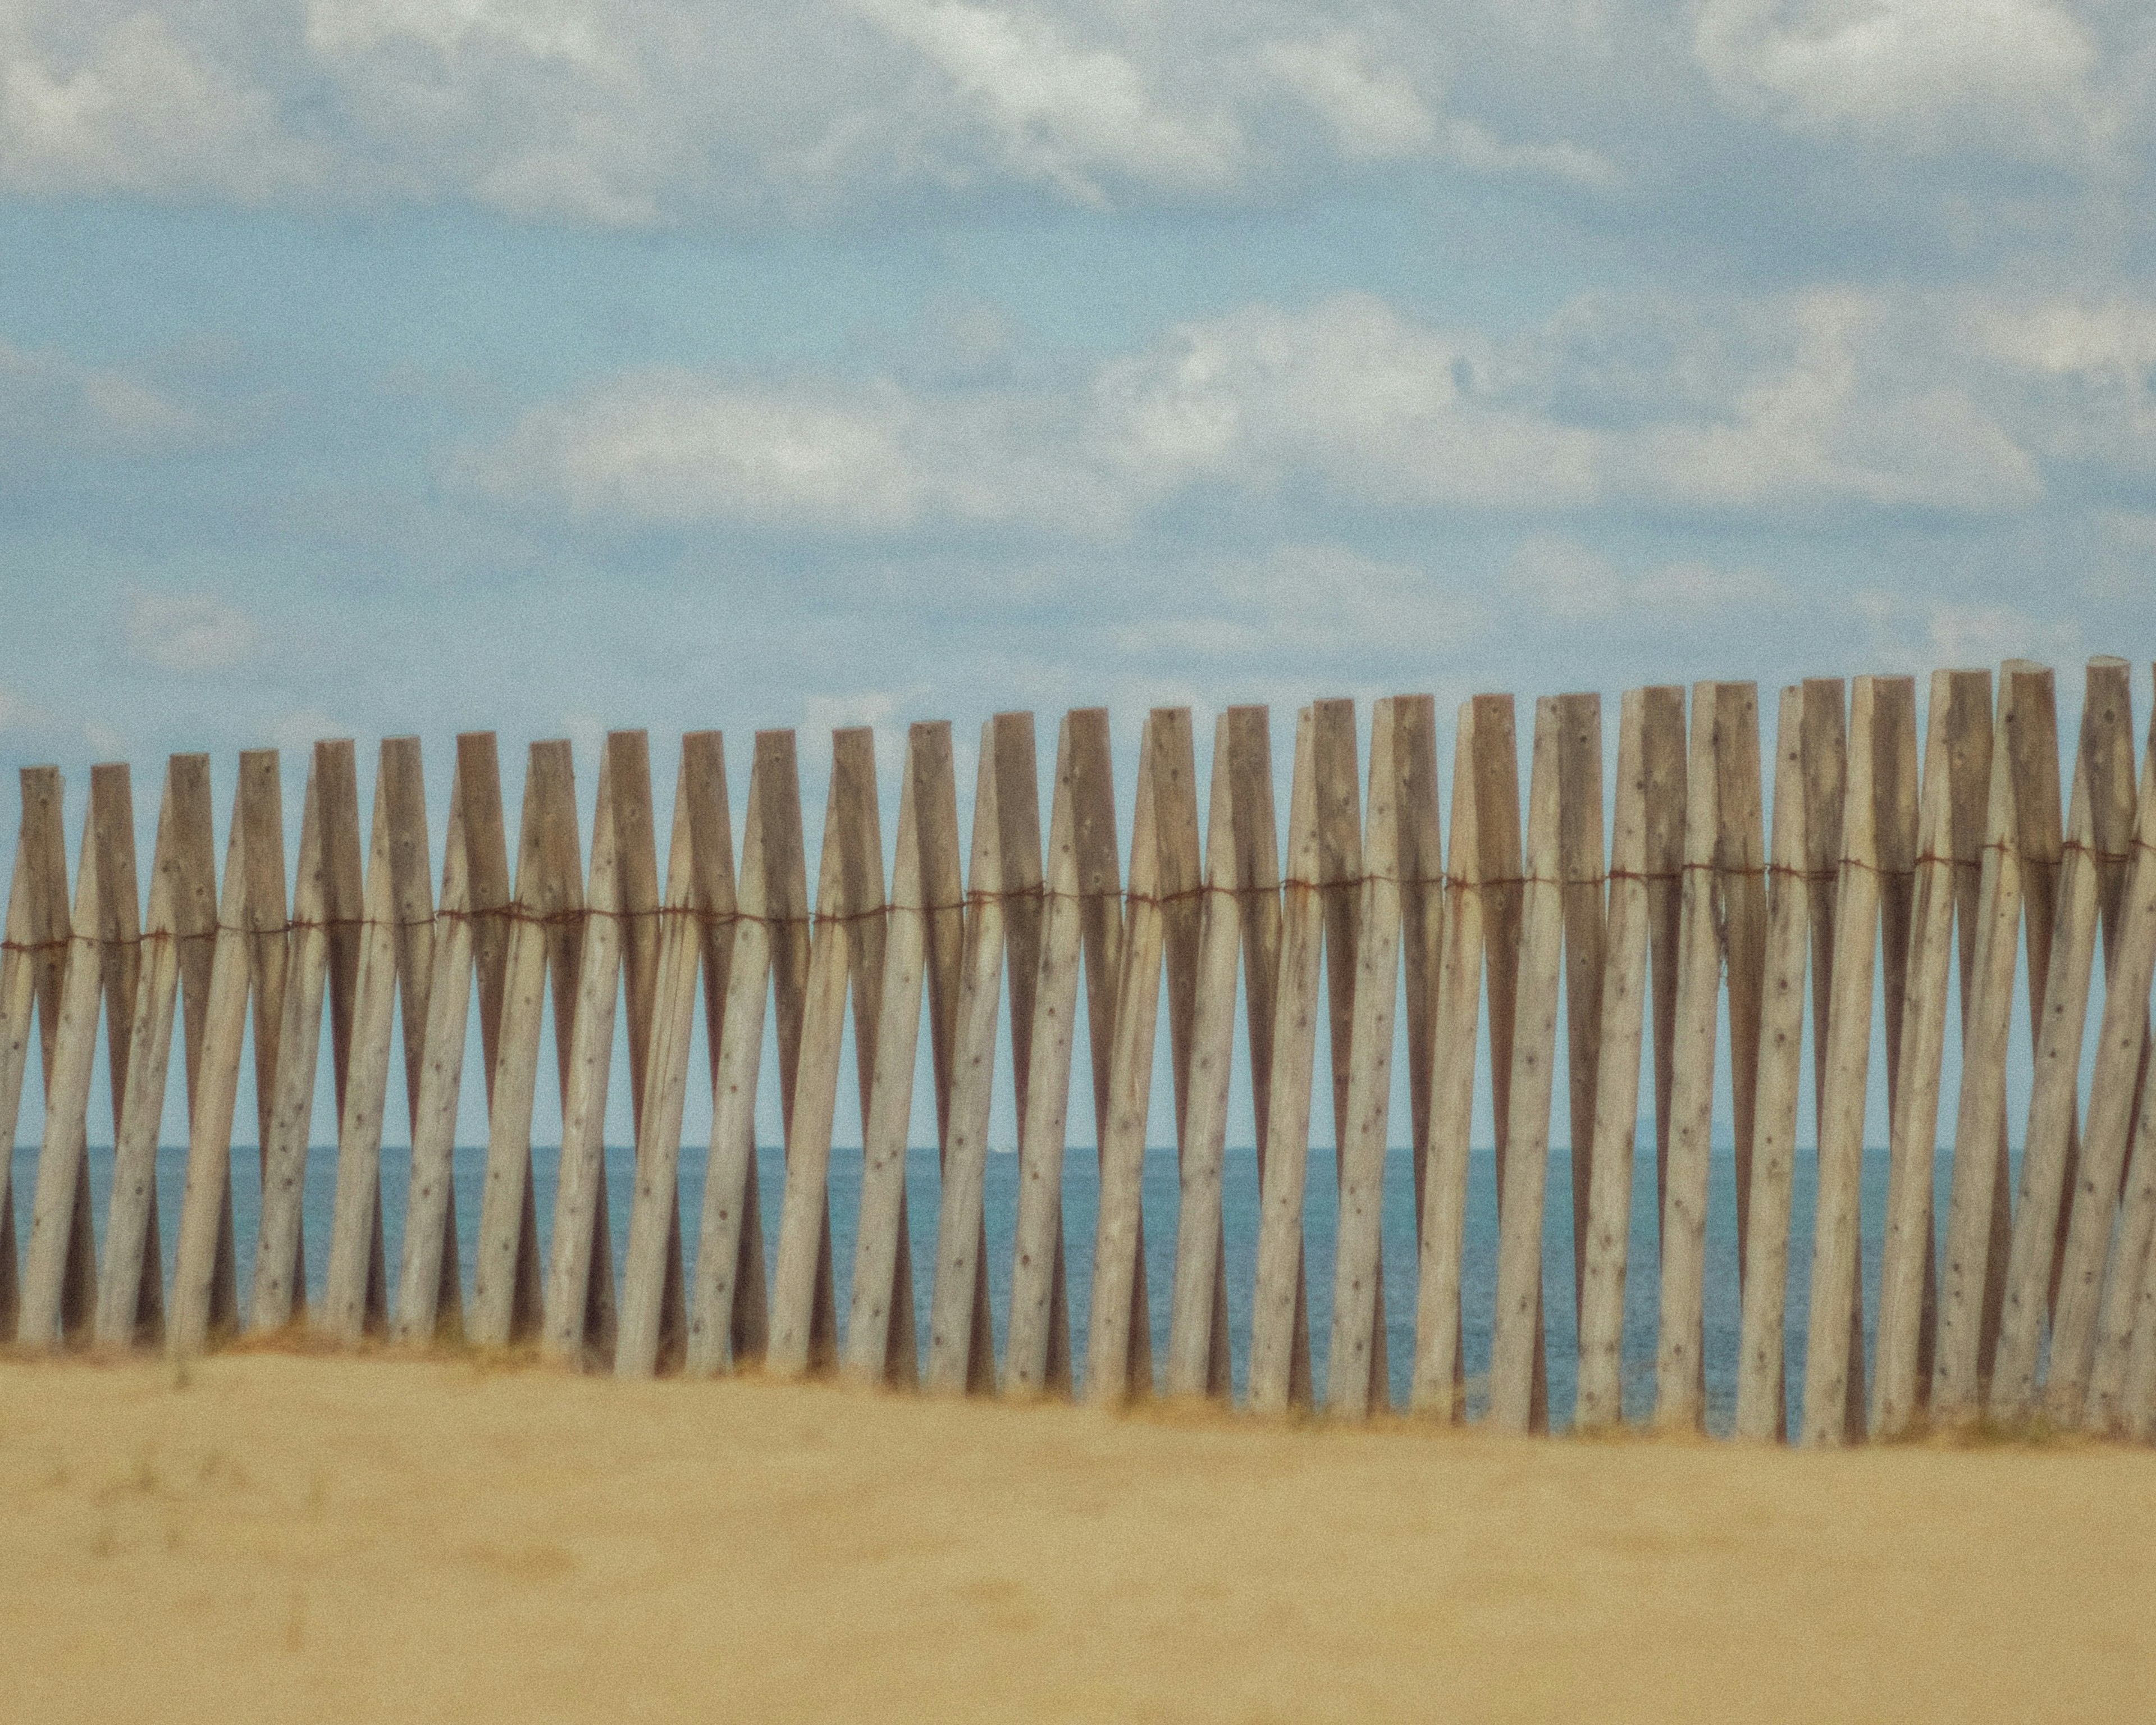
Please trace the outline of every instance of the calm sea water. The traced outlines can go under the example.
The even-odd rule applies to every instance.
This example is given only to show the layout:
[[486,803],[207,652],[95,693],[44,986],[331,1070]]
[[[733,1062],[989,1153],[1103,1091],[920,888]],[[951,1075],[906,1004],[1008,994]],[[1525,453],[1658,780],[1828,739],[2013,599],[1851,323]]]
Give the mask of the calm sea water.
[[[1719,1152],[1711,1173],[1706,1315],[1709,1428],[1725,1432],[1732,1420],[1739,1313],[1735,1255],[1733,1159]],[[1551,1158],[1545,1234],[1545,1291],[1553,1422],[1568,1424],[1573,1400],[1576,1358],[1569,1156],[1561,1150]],[[1625,1351],[1627,1415],[1643,1418],[1651,1408],[1658,1278],[1653,1154],[1636,1157]],[[1494,1155],[1486,1149],[1471,1158],[1464,1293],[1470,1413],[1478,1412],[1485,1395],[1497,1250]],[[1412,1353],[1415,1273],[1411,1169],[1405,1149],[1389,1158],[1383,1225],[1389,1353],[1394,1400],[1404,1401]],[[1224,1200],[1235,1379],[1240,1394],[1246,1366],[1259,1216],[1255,1157],[1247,1149],[1229,1154]],[[1306,1230],[1315,1372],[1322,1385],[1329,1337],[1336,1210],[1332,1151],[1312,1151]],[[1155,1360],[1164,1358],[1178,1191],[1173,1147],[1149,1151],[1144,1178]],[[1075,1350],[1082,1372],[1097,1193],[1091,1153],[1072,1147],[1065,1194]],[[998,1358],[1008,1314],[1019,1158],[995,1153],[988,1159],[985,1199]],[[1796,1178],[1788,1318],[1790,1406],[1800,1405],[1814,1189],[1812,1160],[1800,1154]],[[920,1334],[927,1335],[927,1272],[934,1261],[937,1183],[935,1150],[914,1150],[909,1160],[909,1210]],[[334,1192],[334,1149],[317,1149],[311,1158],[304,1214],[309,1286],[318,1294],[326,1263]],[[860,1191],[860,1156],[841,1149],[833,1154],[831,1190],[840,1321],[844,1319]],[[1866,1313],[1874,1315],[1888,1162],[1883,1147],[1866,1152],[1863,1199]],[[251,1274],[259,1209],[258,1157],[249,1146],[234,1153],[236,1219],[243,1305]],[[467,1286],[485,1159],[483,1146],[459,1150],[454,1172]],[[159,1153],[159,1212],[168,1286],[177,1240],[187,1151],[172,1145]],[[608,1152],[609,1214],[617,1266],[624,1257],[634,1154],[619,1147]],[[384,1148],[385,1222],[393,1288],[400,1248],[408,1158]],[[774,1259],[783,1182],[783,1153],[770,1146],[758,1156],[768,1260]],[[704,1150],[685,1146],[680,1166],[685,1235],[693,1255],[702,1199]],[[28,1145],[16,1149],[13,1175],[18,1250],[27,1235],[38,1152]],[[534,1158],[543,1263],[554,1201],[553,1153],[543,1148]],[[94,1214],[102,1220],[110,1190],[110,1152],[91,1151]],[[1942,1230],[1948,1166],[1942,1154],[1937,1183]]]

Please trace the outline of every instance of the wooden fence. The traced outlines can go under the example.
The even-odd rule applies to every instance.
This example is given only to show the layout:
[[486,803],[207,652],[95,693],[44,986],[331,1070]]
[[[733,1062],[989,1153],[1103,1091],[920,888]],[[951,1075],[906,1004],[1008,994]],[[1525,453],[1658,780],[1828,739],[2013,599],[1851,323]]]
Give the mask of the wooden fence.
[[[2149,988],[2156,963],[2156,729],[2137,793],[2128,665],[2092,661],[2078,742],[2062,796],[2053,678],[2035,665],[1934,675],[1921,739],[1912,679],[1815,680],[1780,691],[1764,775],[1756,685],[1635,691],[1622,699],[1613,799],[1598,696],[1534,705],[1523,819],[1514,706],[1506,695],[1460,707],[1444,798],[1434,701],[1402,696],[1376,706],[1366,764],[1352,702],[1319,701],[1296,715],[1283,862],[1265,710],[1238,707],[1217,721],[1202,843],[1193,728],[1187,710],[1146,719],[1127,872],[1121,871],[1107,715],[1062,720],[1044,843],[1032,716],[999,714],[983,728],[970,851],[963,861],[948,724],[915,724],[886,880],[871,735],[836,732],[813,907],[793,732],[757,734],[738,853],[716,732],[685,737],[663,881],[645,733],[607,738],[587,869],[569,748],[531,744],[512,871],[494,736],[459,737],[438,898],[417,741],[382,743],[364,861],[353,743],[316,744],[289,903],[278,756],[245,753],[222,876],[214,868],[210,762],[172,757],[165,775],[146,913],[125,766],[95,768],[71,908],[56,768],[23,772],[22,824],[0,970],[0,1127],[12,1144],[34,1012],[48,1099],[28,1243],[18,1275],[8,1167],[0,1158],[0,1330],[30,1347],[163,1345],[181,1353],[302,1320],[331,1337],[424,1341],[460,1330],[626,1374],[726,1372],[746,1362],[932,1389],[1089,1397],[1231,1393],[1223,1189],[1231,1075],[1246,1072],[1260,1178],[1247,1399],[1262,1411],[1317,1395],[1304,1256],[1317,1023],[1328,1020],[1338,1228],[1324,1406],[1346,1418],[1389,1404],[1380,1214],[1396,1040],[1404,1040],[1417,1248],[1410,1404],[1440,1420],[1463,1418],[1463,1254],[1477,1070],[1487,1070],[1497,1179],[1488,1418],[1526,1430],[1546,1423],[1551,1334],[1543,1307],[1547,1183],[1563,999],[1578,1339],[1576,1419],[1584,1428],[1621,1419],[1627,1271],[1638,1268],[1630,1214],[1644,1051],[1658,1199],[1654,1421],[1697,1428],[1703,1418],[1707,1194],[1718,1048],[1727,1045],[1742,1317],[1735,1430],[1813,1444],[1894,1435],[1929,1422],[2044,1420],[2156,1435],[2156,1107],[2149,1101]],[[989,1305],[983,1173],[1004,999],[1020,1128],[1011,1300],[999,1363]],[[1171,1284],[1148,1286],[1142,1174],[1164,975],[1180,1190]],[[333,1219],[320,1302],[307,1309],[301,1192],[326,1003],[339,1121]],[[865,1145],[847,1322],[839,1324],[829,1189],[845,1014],[850,1002]],[[1872,1357],[1866,1371],[1860,1199],[1876,999],[1892,1123]],[[1801,1405],[1784,1407],[1799,1094],[1810,1079],[1818,1127]],[[905,1168],[925,1000],[941,1172],[933,1264],[911,1262]],[[1090,1045],[1099,1226],[1091,1243],[1065,1237],[1064,1163],[1075,1040]],[[154,1163],[177,1017],[191,1127],[175,1273],[168,1289]],[[602,1137],[619,1001],[637,1162],[624,1261],[617,1276]],[[400,1262],[386,1261],[381,1183],[393,1014],[400,1003],[412,1164]],[[477,1217],[459,1217],[449,1173],[474,993],[490,1124]],[[700,987],[713,1124],[693,1260],[683,1250],[680,1140]],[[547,995],[557,1028],[560,1160],[550,1249],[541,1251],[531,1122]],[[251,1266],[236,1262],[231,1156],[250,1012],[262,1189]],[[761,1191],[754,1145],[758,1068],[773,1011],[785,1117],[783,1190]],[[96,1248],[87,1145],[100,1011],[112,1078],[112,1199]],[[2023,949],[2035,1056],[2017,1182],[2009,1177],[2009,1033]],[[1959,1086],[1943,1123],[1950,977],[1958,971]],[[1085,1333],[1075,1335],[1065,1262],[1090,1250]],[[2096,949],[2103,952],[2092,1076],[2083,1057]],[[1943,1239],[1936,1226],[1938,1147],[1951,1134]],[[1168,1301],[1166,1359],[1152,1361],[1152,1304]],[[1234,1060],[1240,970],[1248,1054]],[[773,1265],[759,1206],[780,1205]]]

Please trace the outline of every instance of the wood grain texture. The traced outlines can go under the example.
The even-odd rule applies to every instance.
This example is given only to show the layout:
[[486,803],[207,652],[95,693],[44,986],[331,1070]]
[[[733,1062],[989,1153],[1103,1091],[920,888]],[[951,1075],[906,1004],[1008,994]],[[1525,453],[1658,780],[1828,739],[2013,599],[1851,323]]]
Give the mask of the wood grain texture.
[[687,1305],[684,1369],[698,1375],[724,1372],[761,1357],[768,1329],[756,1164],[755,1103],[768,1009],[775,1004],[783,1106],[790,1132],[792,1086],[799,1045],[802,963],[806,962],[798,912],[806,896],[795,741],[791,731],[757,733],[737,898],[738,917],[721,1021],[709,1158],[696,1264]]
[[[1928,708],[1920,818],[1912,850],[1913,860],[1897,1091],[1890,1106],[1889,1185],[1884,1226],[1871,1430],[1882,1438],[1910,1430],[1919,1417],[1927,1376],[1922,1348],[1925,1323],[1934,1301],[1927,1294],[1932,1279],[1939,1096],[1953,942],[1954,879],[1949,722],[1952,694],[1948,673],[1933,677]],[[1893,936],[1887,926],[1883,896],[1892,887],[1891,870],[1882,870],[1882,927],[1892,957]]]
[[[608,733],[602,757],[571,1039],[570,1081],[564,1097],[562,1137],[540,1339],[541,1356],[571,1366],[613,1358],[618,1340],[607,1185],[604,1130],[619,997],[625,982],[631,1005],[628,1025],[633,1122],[640,1117],[651,1024],[652,937],[656,932],[656,870],[648,733],[631,731]],[[632,947],[644,955],[634,971],[627,963]]]
[[1177,1246],[1172,1283],[1166,1388],[1171,1396],[1224,1395],[1227,1349],[1222,1188],[1242,922],[1235,823],[1235,781],[1229,716],[1224,711],[1215,722],[1194,1007],[1190,1072],[1179,1176]]
[[1809,1445],[1838,1444],[1861,1437],[1863,1357],[1852,1313],[1861,1307],[1856,1266],[1860,1262],[1861,1164],[1878,921],[1873,777],[1876,680],[1860,677],[1853,691],[1849,732],[1841,860],[1836,891],[1835,943],[1826,1049],[1826,1081],[1820,1116],[1819,1171],[1801,1438]]
[[416,1129],[432,980],[433,910],[422,754],[418,738],[386,738],[380,747],[346,1081],[340,1100],[336,1186],[327,1271],[319,1323],[324,1333],[347,1342],[388,1332],[389,1315],[380,1166],[387,1113],[392,1036],[398,999],[403,1001],[408,1125]]
[[932,1390],[956,1394],[977,1387],[981,1346],[974,1291],[983,1268],[985,1170],[1004,947],[998,757],[1003,740],[993,719],[983,727],[967,887],[968,912],[952,1075],[949,1137],[943,1162],[936,1266],[932,1295],[926,1385]]
[[1656,1425],[1663,1429],[1698,1430],[1705,1417],[1702,1362],[1705,1232],[1721,956],[1715,926],[1715,861],[1718,824],[1719,775],[1717,768],[1717,685],[1701,682],[1692,691],[1681,932],[1671,1125],[1661,1230],[1661,1285],[1656,1366]]
[[1642,757],[1647,782],[1645,835],[1652,1046],[1657,1227],[1666,1196],[1667,1156],[1674,1088],[1676,1003],[1679,983],[1686,810],[1688,800],[1686,691],[1682,685],[1656,685],[1646,690],[1643,715]]
[[1363,852],[1364,875],[1358,924],[1353,1019],[1347,1130],[1340,1147],[1340,1191],[1327,1406],[1334,1417],[1360,1418],[1390,1404],[1386,1369],[1382,1219],[1400,948],[1399,716],[1402,698],[1386,698],[1373,708],[1368,798]]
[[[412,1163],[393,1332],[401,1341],[415,1343],[462,1331],[462,1303],[453,1178],[454,1137],[475,975],[478,982],[485,1086],[491,1105],[507,948],[503,913],[511,896],[495,738],[490,732],[459,736],[434,937],[418,1078],[413,1098]],[[406,993],[408,1072],[413,1000]]]
[[1303,1235],[1323,931],[1315,762],[1317,713],[1306,706],[1298,713],[1292,768],[1270,1075],[1265,1093],[1266,1152],[1260,1177],[1260,1211],[1247,1396],[1253,1410],[1282,1413],[1296,1400],[1297,1359],[1309,1358]]
[[2035,1407],[2039,1364],[2050,1304],[2061,1207],[2075,1149],[2079,1072],[2097,938],[2097,910],[2091,765],[2085,746],[2074,773],[2066,841],[2056,871],[2050,963],[2042,1013],[2036,1019],[2036,1071],[2020,1168],[1999,1339],[1987,1406],[1994,1418],[2010,1423],[2025,1418]]
[[1419,1235],[1415,1350],[1409,1401],[1415,1412],[1450,1424],[1465,1414],[1461,1299],[1467,1184],[1484,952],[1481,889],[1481,845],[1477,824],[1476,706],[1470,701],[1458,710],[1433,1077],[1430,1160],[1426,1173]]
[[1794,685],[1781,691],[1776,732],[1768,923],[1754,1153],[1751,1172],[1749,1260],[1742,1286],[1735,1433],[1740,1439],[1779,1442],[1786,1430],[1785,1324],[1797,1119],[1801,1086],[1809,896],[1804,871],[1806,797],[1803,757],[1804,691]]
[[[846,1375],[860,1384],[913,1384],[919,1368],[911,1319],[915,1289],[905,1248],[906,1166],[927,962],[927,905],[925,899],[920,810],[936,793],[925,787],[948,782],[952,773],[948,726],[915,725],[910,732],[886,927],[875,1070],[865,1117],[863,1178],[844,1365]],[[1053,979],[1044,977],[1035,1038],[1053,1035],[1059,1006],[1066,1026],[1070,1002]],[[1063,909],[1051,896],[1048,911],[1051,920]],[[1040,1074],[1045,1064],[1036,1052],[1034,1071]]]
[[126,814],[126,839],[131,848],[131,812],[125,781],[126,768],[94,768],[93,796],[85,824],[74,910],[69,922],[53,1065],[46,1087],[45,1113],[23,1279],[18,1341],[27,1347],[53,1348],[85,1337],[93,1313],[95,1275],[89,1210],[87,1117],[105,973],[100,934],[105,918],[104,868],[114,839],[98,829]]
[[1749,1205],[1762,1029],[1768,911],[1757,684],[1726,681],[1717,685],[1717,824],[1715,874],[1727,987],[1732,1140],[1740,1289],[1748,1262]]
[[566,740],[533,742],[529,752],[515,887],[515,911],[506,967],[500,1047],[496,1065],[468,1333],[480,1346],[498,1347],[536,1337],[542,1320],[543,1302],[531,1169],[531,1125],[547,987],[552,982],[558,1071],[565,1106],[573,1033],[575,954],[563,957],[562,930],[573,940],[581,935],[583,885],[571,749]]
[[25,1079],[33,1018],[41,1033],[41,1076],[49,1089],[67,941],[64,841],[61,829],[62,782],[57,768],[35,767],[20,769],[22,816],[10,887],[4,951],[0,951],[0,1120],[11,1154],[0,1165],[0,1337],[14,1337],[21,1313],[11,1156]]
[[[1485,983],[1488,1007],[1488,1039],[1497,1201],[1501,1230],[1507,1184],[1523,889],[1520,788],[1513,701],[1509,694],[1474,696],[1475,788]],[[1538,1427],[1546,1421],[1547,1364],[1538,1353],[1532,1377],[1539,1388],[1532,1424]]]
[[665,891],[659,916],[649,1050],[636,1131],[637,1158],[614,1356],[616,1374],[643,1377],[679,1364],[685,1337],[685,1297],[678,1171],[700,973],[704,978],[708,1046],[716,1056],[736,923],[733,857],[721,733],[707,731],[686,733],[682,741]]
[[[235,1327],[237,1320],[230,1163],[239,1066],[249,998],[254,993],[254,917],[267,907],[253,886],[269,873],[249,853],[273,839],[279,851],[273,863],[282,891],[282,828],[278,757],[274,751],[243,752],[222,885],[199,1067],[190,1113],[189,1149],[167,1336],[167,1348],[178,1358],[195,1354]],[[258,1050],[269,1004],[255,996]]]
[[1087,1351],[1086,1399],[1109,1406],[1152,1390],[1149,1353],[1141,1363],[1132,1338],[1143,1327],[1142,1174],[1163,957],[1164,932],[1160,901],[1160,782],[1191,759],[1188,716],[1185,709],[1154,709],[1142,736],[1116,1009],[1110,1065],[1110,1112],[1101,1148],[1101,1179]]
[[2019,811],[2005,735],[2011,706],[2002,702],[1993,751],[1980,875],[1974,986],[1968,991],[1945,1243],[1943,1253],[1932,1397],[1933,1419],[1950,1424],[1970,1420],[1979,1411],[1989,1366],[1984,1345],[1995,1333],[1994,1289],[2003,1285],[2004,1262],[1994,1258],[1997,1219],[2008,1204],[2005,1146],[2007,1055],[2022,904]]
[[[2111,954],[2081,1157],[2069,1197],[2069,1226],[2054,1322],[2044,1407],[2047,1418],[2061,1425],[2082,1424],[2098,1343],[2104,1274],[2112,1254],[2112,1238],[2135,1108],[2146,1081],[2149,990],[2156,969],[2156,726],[2152,726],[2150,747],[2143,761],[2137,824],[2124,850],[2131,854],[2114,912],[2118,933]],[[2148,1232],[2145,1211],[2128,1216],[2118,1231],[2117,1279],[2124,1284],[2138,1281]]]
[[1644,1038],[1649,943],[1647,844],[1649,781],[1644,744],[1648,691],[1640,689],[1622,696],[1600,1008],[1596,1020],[1596,1077],[1586,1225],[1581,1235],[1579,1348],[1574,1424],[1583,1431],[1614,1427],[1623,1419],[1623,1344],[1641,1053]]
[[1559,874],[1563,883],[1564,978],[1569,1140],[1573,1189],[1572,1224],[1575,1322],[1584,1312],[1587,1244],[1589,1233],[1602,1014],[1607,947],[1601,703],[1598,694],[1572,694],[1559,697]]
[[[881,863],[872,732],[858,726],[835,732],[798,1076],[774,1276],[767,1369],[783,1377],[836,1364],[837,1332],[820,1327],[818,1315],[835,1303],[831,1257],[829,1179],[844,1013],[860,947],[867,931],[874,929],[874,985],[880,995],[884,952]],[[865,1045],[872,1083],[877,1000],[855,996],[857,1046]]]
[[1512,1135],[1500,1209],[1500,1238],[1491,1373],[1490,1421],[1501,1430],[1525,1432],[1532,1420],[1538,1353],[1543,1336],[1543,1248],[1564,906],[1560,822],[1563,717],[1557,701],[1545,696],[1536,703],[1523,883],[1518,1027],[1513,1050]]
[[351,742],[317,742],[305,787],[291,909],[292,926],[279,1045],[280,1054],[263,1171],[259,1219],[248,1327],[252,1330],[275,1330],[304,1313],[305,1301],[302,1216],[329,957],[327,915],[329,864],[326,853],[323,803],[353,782]]
[[[165,1301],[156,1188],[156,1161],[167,1091],[184,942],[214,917],[213,858],[208,757],[177,754],[168,762],[151,863],[150,895],[130,1034],[125,1102],[116,1129],[113,1189],[107,1214],[105,1252],[100,1271],[95,1333],[100,1343],[112,1348],[162,1342]],[[4,971],[0,969],[0,1001],[8,996]]]

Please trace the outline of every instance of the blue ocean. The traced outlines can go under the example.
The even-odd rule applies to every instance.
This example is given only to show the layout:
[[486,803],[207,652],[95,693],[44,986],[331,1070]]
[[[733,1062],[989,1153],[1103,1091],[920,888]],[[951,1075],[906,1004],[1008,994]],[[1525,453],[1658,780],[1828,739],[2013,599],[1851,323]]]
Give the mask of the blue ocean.
[[[1736,1257],[1733,1156],[1718,1151],[1711,1173],[1706,1314],[1706,1374],[1709,1430],[1726,1434],[1733,1419],[1739,1317]],[[1568,1425],[1574,1399],[1577,1347],[1572,1249],[1570,1155],[1562,1149],[1551,1155],[1546,1215],[1544,1286],[1553,1427]],[[1627,1417],[1643,1420],[1652,1408],[1658,1274],[1654,1157],[1645,1132],[1635,1163],[1625,1352]],[[1486,1148],[1471,1157],[1464,1290],[1470,1415],[1485,1402],[1498,1240],[1494,1153]],[[1404,1404],[1414,1347],[1414,1224],[1410,1153],[1400,1147],[1389,1157],[1383,1223],[1388,1348],[1394,1403]],[[1246,1148],[1229,1152],[1224,1203],[1235,1382],[1240,1397],[1246,1366],[1259,1214],[1255,1153]],[[1312,1149],[1305,1227],[1315,1375],[1323,1385],[1329,1337],[1337,1208],[1332,1150]],[[1145,1181],[1146,1238],[1156,1361],[1164,1357],[1179,1188],[1173,1147],[1148,1151]],[[1092,1152],[1074,1145],[1067,1158],[1065,1224],[1075,1354],[1082,1373],[1097,1194]],[[1787,1326],[1790,1406],[1800,1405],[1814,1194],[1812,1158],[1800,1152],[1796,1169]],[[1008,1315],[1019,1158],[1002,1153],[988,1158],[984,1204],[998,1359]],[[908,1207],[920,1334],[926,1336],[927,1277],[934,1261],[939,1180],[933,1147],[910,1153]],[[831,1200],[839,1319],[844,1322],[860,1180],[860,1152],[838,1148],[832,1158]],[[318,1295],[327,1259],[335,1180],[334,1147],[311,1154],[304,1214],[309,1288]],[[1865,1158],[1863,1249],[1867,1320],[1875,1316],[1888,1158],[1880,1147]],[[236,1147],[234,1157],[236,1229],[243,1307],[249,1283],[259,1211],[259,1158],[252,1147]],[[454,1179],[467,1289],[486,1156],[483,1145],[458,1150]],[[173,1145],[159,1153],[160,1230],[169,1286],[185,1176],[186,1147]],[[400,1249],[408,1155],[386,1146],[383,1154],[385,1226],[393,1288]],[[608,1152],[609,1214],[617,1266],[625,1254],[634,1152],[620,1146]],[[783,1152],[773,1145],[758,1153],[767,1260],[774,1260],[783,1178]],[[705,1151],[692,1143],[681,1154],[685,1243],[693,1255],[701,1209]],[[37,1147],[18,1146],[13,1165],[18,1253],[26,1239],[36,1173]],[[534,1153],[542,1263],[554,1205],[553,1151]],[[91,1150],[94,1211],[101,1226],[110,1191],[110,1153]],[[1942,1230],[1949,1165],[1942,1152],[1935,1180]]]

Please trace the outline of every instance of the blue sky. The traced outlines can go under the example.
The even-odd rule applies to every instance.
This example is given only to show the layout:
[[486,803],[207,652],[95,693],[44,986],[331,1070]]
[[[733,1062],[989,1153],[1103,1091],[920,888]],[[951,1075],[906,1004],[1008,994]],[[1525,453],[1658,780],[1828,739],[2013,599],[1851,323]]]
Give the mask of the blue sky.
[[131,758],[146,846],[157,758],[183,747],[214,751],[222,803],[237,747],[417,731],[440,778],[456,729],[595,740],[605,727],[900,725],[1105,701],[1128,749],[1142,706],[1434,690],[1445,712],[1467,694],[1881,670],[2150,651],[2156,629],[2156,12],[2129,0],[1498,0],[1400,8],[1173,0],[0,0],[0,765]]

